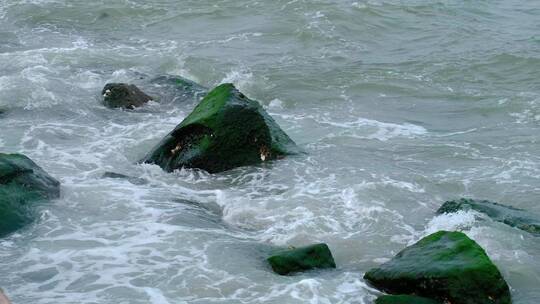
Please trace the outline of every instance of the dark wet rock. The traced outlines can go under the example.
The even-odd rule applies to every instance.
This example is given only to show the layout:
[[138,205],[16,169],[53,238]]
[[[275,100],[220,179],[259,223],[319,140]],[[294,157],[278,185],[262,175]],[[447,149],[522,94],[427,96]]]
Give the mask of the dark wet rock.
[[375,304],[442,304],[434,300],[427,298],[409,295],[385,295],[376,299]]
[[112,172],[106,172],[102,175],[102,179],[103,178],[124,179],[131,183],[135,185],[143,185],[149,183],[146,179],[134,177],[118,173]]
[[132,109],[143,105],[153,99],[138,88],[135,85],[122,83],[107,83],[101,92],[104,98],[104,103],[107,107],[114,108],[121,108]]
[[329,248],[327,245],[322,243],[299,248],[290,249],[276,253],[267,259],[273,270],[280,275],[286,275],[290,273],[314,269],[321,268],[336,268],[336,265]]
[[478,244],[460,232],[439,231],[424,238],[415,244],[404,249],[391,260],[367,272],[364,278],[374,286],[386,292],[394,294],[408,294],[431,298],[444,303],[461,304],[502,304],[511,303],[511,298],[508,286],[497,268]]
[[169,86],[178,90],[182,92],[190,93],[194,95],[199,93],[201,97],[207,94],[209,90],[205,87],[195,82],[185,78],[178,76],[168,75],[164,75],[155,78],[151,80],[151,84],[152,83],[158,86]]
[[34,211],[30,203],[37,201],[59,197],[60,191],[60,183],[49,175],[35,163],[24,155],[16,154],[6,154],[0,153],[0,236],[3,236],[16,230],[31,222],[35,216]]
[[154,148],[141,162],[158,164],[168,172],[184,167],[203,169],[211,173],[219,172],[242,166],[251,165],[284,157],[285,155],[294,154],[299,151],[296,145],[281,129],[277,124],[264,110],[259,103],[248,98],[240,92],[231,84],[222,84],[210,92],[197,106],[190,115],[186,118]]
[[197,83],[179,76],[168,75],[164,75],[151,79],[148,88],[150,94],[157,96],[160,102],[165,103],[171,102],[175,103],[194,102],[198,102],[210,91],[205,87],[198,84]]
[[522,209],[520,209],[485,200],[462,199],[458,200],[448,201],[441,206],[437,212],[438,214],[453,213],[462,210],[473,210],[484,214],[496,221],[504,223],[508,225],[528,232],[540,236],[540,217]]

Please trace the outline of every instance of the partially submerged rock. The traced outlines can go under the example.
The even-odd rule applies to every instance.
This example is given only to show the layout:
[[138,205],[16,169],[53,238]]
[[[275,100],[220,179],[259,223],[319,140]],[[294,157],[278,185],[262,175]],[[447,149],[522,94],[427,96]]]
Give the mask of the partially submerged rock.
[[376,299],[375,304],[442,304],[434,300],[427,298],[409,295],[383,295]]
[[203,169],[211,173],[219,172],[242,166],[251,165],[280,158],[299,151],[296,145],[280,128],[277,124],[264,110],[259,103],[248,98],[240,92],[231,84],[222,84],[208,93],[195,109],[144,158],[141,162],[157,164],[165,170],[170,172],[183,167]]
[[60,183],[49,175],[29,158],[20,154],[6,154],[0,153],[0,237],[8,234],[22,227],[33,220],[34,214],[33,209],[30,205],[31,202],[59,197],[60,192]]
[[484,214],[496,221],[504,223],[508,225],[528,232],[540,236],[540,216],[536,216],[525,210],[503,205],[485,200],[462,199],[459,200],[447,201],[437,211],[438,214],[449,213],[453,213],[462,210],[473,210]]
[[135,185],[143,185],[149,183],[146,179],[134,177],[123,174],[112,172],[106,172],[102,175],[102,179],[103,178],[124,179],[131,183]]
[[454,304],[486,304],[490,303],[502,304],[511,303],[511,298],[508,286],[497,268],[478,244],[460,232],[440,231],[424,238],[415,244],[404,249],[391,260],[367,272],[364,277],[368,281],[374,286],[386,292],[394,294],[412,294]]
[[320,268],[335,268],[336,265],[329,248],[326,244],[321,243],[300,248],[291,249],[279,252],[267,259],[273,270],[280,275],[286,275],[290,273]]
[[137,87],[135,85],[123,83],[109,83],[104,86],[102,93],[104,99],[103,101],[106,106],[112,108],[121,108],[132,109],[143,105],[153,99],[143,92]]
[[168,75],[164,75],[155,78],[150,81],[155,86],[159,87],[162,92],[164,88],[166,92],[168,89],[172,91],[173,99],[183,101],[194,98],[198,100],[200,98],[204,97],[208,92],[208,88],[204,87],[197,83],[188,79],[178,76]]

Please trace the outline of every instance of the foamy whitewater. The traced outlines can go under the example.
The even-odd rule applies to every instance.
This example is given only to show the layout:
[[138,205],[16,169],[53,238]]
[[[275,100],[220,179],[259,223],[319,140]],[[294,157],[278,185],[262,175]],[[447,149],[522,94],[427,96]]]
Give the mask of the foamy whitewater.
[[[38,206],[40,217],[34,224],[0,240],[0,285],[15,304],[72,303],[175,303],[371,303],[380,293],[361,279],[364,273],[427,234],[440,230],[461,230],[483,247],[510,285],[514,304],[540,303],[540,238],[470,212],[435,217],[435,211],[445,200],[467,197],[493,200],[540,214],[540,1],[308,0],[265,1],[245,0],[151,0],[0,0],[0,110],[0,151],[25,153],[62,183],[62,198]],[[156,166],[135,163],[192,110],[199,100],[175,95],[174,90],[151,83],[149,79],[166,74],[180,75],[208,87],[230,81],[263,106],[306,153],[258,166],[245,167],[214,175],[193,169],[167,173]],[[276,246],[300,246],[317,242],[328,242],[338,265],[336,270],[308,272],[292,276],[277,276],[264,260]],[[156,97],[156,101],[132,112],[103,107],[100,92],[107,82],[130,82]],[[134,184],[124,179],[100,178],[108,170],[145,180]]]

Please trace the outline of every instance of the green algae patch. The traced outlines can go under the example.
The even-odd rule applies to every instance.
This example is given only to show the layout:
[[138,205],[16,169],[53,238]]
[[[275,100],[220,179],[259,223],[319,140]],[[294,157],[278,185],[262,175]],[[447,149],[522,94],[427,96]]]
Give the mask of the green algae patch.
[[434,300],[427,298],[409,295],[385,295],[376,299],[375,304],[442,304]]
[[279,252],[267,259],[270,265],[275,272],[281,275],[285,275],[296,272],[314,269],[335,268],[336,265],[330,250],[326,244],[321,243],[299,248],[291,249]]
[[35,217],[35,212],[31,203],[42,200],[59,197],[60,191],[60,185],[58,181],[53,178],[26,156],[18,154],[6,154],[0,153],[0,237],[4,236],[21,228],[32,221]]
[[367,272],[363,277],[375,287],[392,294],[412,294],[454,304],[502,304],[511,303],[511,298],[508,286],[497,268],[478,244],[460,232],[439,231],[424,238],[415,244],[404,249],[391,260]]
[[258,102],[250,99],[240,92],[231,84],[222,84],[209,92],[196,108],[145,157],[141,162],[157,164],[165,170],[170,172],[183,167],[203,169],[211,173],[216,173],[242,166],[252,165],[298,153],[299,149],[296,145],[264,110]]
[[532,214],[525,210],[516,208],[485,200],[463,199],[445,202],[437,211],[438,214],[453,213],[462,210],[466,211],[471,210],[482,213],[494,220],[525,231],[540,237],[540,216]]

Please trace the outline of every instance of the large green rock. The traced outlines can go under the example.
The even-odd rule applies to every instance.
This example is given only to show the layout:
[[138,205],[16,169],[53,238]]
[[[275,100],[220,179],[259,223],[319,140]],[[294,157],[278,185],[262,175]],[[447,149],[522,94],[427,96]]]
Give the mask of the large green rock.
[[375,304],[442,304],[434,300],[422,297],[415,296],[409,295],[384,295],[376,299]]
[[321,243],[300,248],[291,249],[279,252],[267,259],[270,265],[275,272],[281,275],[286,275],[290,273],[313,269],[320,268],[335,268],[336,265],[329,248],[326,244]]
[[504,223],[508,225],[528,232],[540,236],[540,216],[532,214],[525,210],[503,205],[485,200],[462,199],[458,200],[448,201],[441,206],[437,212],[439,214],[456,212],[460,210],[473,210],[485,214],[494,220]]
[[412,294],[454,304],[500,304],[511,303],[511,298],[508,286],[497,268],[478,244],[460,232],[439,231],[424,238],[415,244],[404,249],[391,260],[367,272],[364,278],[374,286],[386,292],[394,294]]
[[18,154],[6,154],[0,153],[0,237],[8,234],[18,229],[31,222],[35,215],[31,203],[37,201],[58,197],[60,193],[60,185],[58,181],[53,178],[26,156]]
[[157,164],[167,171],[172,171],[183,167],[203,169],[211,173],[225,171],[236,167],[256,164],[262,162],[280,158],[286,155],[297,153],[298,149],[296,145],[280,128],[277,124],[264,110],[259,103],[248,98],[240,92],[231,84],[223,84],[210,91],[188,117],[187,117],[170,133],[144,158],[142,162]]

